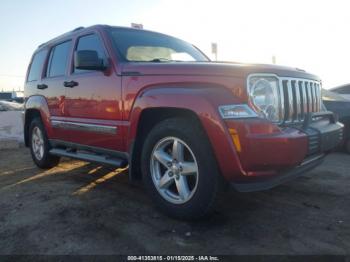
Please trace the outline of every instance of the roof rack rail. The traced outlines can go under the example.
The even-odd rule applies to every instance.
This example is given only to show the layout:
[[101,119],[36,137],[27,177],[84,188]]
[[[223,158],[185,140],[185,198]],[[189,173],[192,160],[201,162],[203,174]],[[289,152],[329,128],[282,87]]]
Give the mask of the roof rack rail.
[[53,39],[47,42],[45,42],[39,45],[38,48],[42,47],[43,46],[49,42],[58,38],[61,37],[65,36],[73,32],[75,32],[83,29],[86,27],[81,27],[83,26],[79,27],[78,27],[74,29],[73,30],[68,32]]
[[84,29],[84,27],[80,26],[82,27],[78,27],[71,31],[73,32],[78,31]]

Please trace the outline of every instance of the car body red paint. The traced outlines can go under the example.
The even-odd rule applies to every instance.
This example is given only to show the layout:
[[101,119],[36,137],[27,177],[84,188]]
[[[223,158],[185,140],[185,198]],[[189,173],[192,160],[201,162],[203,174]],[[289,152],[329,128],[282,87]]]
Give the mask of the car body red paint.
[[[252,73],[274,74],[280,77],[291,77],[303,79],[319,80],[318,77],[299,70],[280,66],[209,62],[149,63],[124,62],[119,60],[105,26],[94,26],[66,34],[46,43],[36,51],[45,50],[49,53],[52,47],[59,43],[69,40],[76,46],[76,41],[82,36],[94,33],[100,37],[108,58],[109,66],[106,70],[79,74],[73,74],[73,65],[74,48],[69,53],[69,65],[64,75],[52,78],[45,77],[45,68],[48,64],[49,56],[45,58],[44,68],[36,81],[26,82],[25,90],[26,102],[26,112],[38,111],[42,117],[49,139],[62,141],[120,152],[128,154],[130,160],[133,153],[133,144],[140,134],[139,128],[140,118],[145,110],[153,108],[174,109],[183,109],[191,112],[197,116],[209,140],[222,175],[228,180],[236,184],[243,183],[254,183],[275,177],[300,165],[308,156],[308,136],[301,128],[290,125],[278,125],[264,118],[234,119],[223,119],[218,110],[220,105],[251,104],[247,91],[247,77]],[[52,121],[68,122],[116,127],[118,131],[114,134],[97,133],[71,129],[52,127]],[[230,135],[229,128],[237,130],[242,148],[241,152],[237,151]],[[73,88],[63,86],[63,81],[76,81],[80,84]],[[48,88],[41,90],[37,89],[38,84],[46,84]],[[319,154],[327,153],[320,150]],[[336,130],[341,130],[340,124]]]

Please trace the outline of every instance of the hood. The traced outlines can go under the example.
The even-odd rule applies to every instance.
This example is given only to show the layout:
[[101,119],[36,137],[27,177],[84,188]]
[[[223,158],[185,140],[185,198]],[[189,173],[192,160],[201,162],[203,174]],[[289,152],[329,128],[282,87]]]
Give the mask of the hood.
[[122,74],[125,75],[189,75],[222,76],[228,76],[244,78],[253,73],[269,73],[284,77],[296,77],[317,80],[321,80],[316,76],[308,73],[300,69],[275,65],[259,64],[251,64],[228,62],[132,62],[126,63],[122,66]]

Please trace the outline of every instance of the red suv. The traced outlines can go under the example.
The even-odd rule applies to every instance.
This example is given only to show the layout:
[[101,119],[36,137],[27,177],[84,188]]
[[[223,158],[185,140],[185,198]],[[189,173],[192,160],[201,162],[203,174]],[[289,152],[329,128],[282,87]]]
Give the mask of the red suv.
[[121,167],[129,166],[130,180],[142,179],[157,205],[168,214],[183,219],[191,219],[200,217],[211,211],[222,182],[228,181],[239,191],[252,191],[268,189],[297,176],[318,165],[322,160],[342,139],[342,125],[338,123],[333,114],[324,110],[321,98],[321,82],[318,77],[301,70],[279,66],[213,62],[194,46],[179,39],[155,32],[128,28],[99,25],[86,28],[78,28],[39,46],[30,62],[25,85],[25,120],[24,131],[26,144],[30,149],[34,161],[40,168],[50,168],[58,164],[60,157],[68,157]]

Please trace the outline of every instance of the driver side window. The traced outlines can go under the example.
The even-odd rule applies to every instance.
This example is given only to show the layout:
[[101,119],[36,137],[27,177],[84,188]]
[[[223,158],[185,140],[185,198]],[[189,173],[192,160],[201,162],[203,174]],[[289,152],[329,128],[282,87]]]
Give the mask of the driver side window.
[[[89,35],[83,36],[79,38],[77,46],[75,51],[89,50],[96,51],[98,55],[99,59],[101,59],[102,60],[104,65],[106,65],[106,55],[104,50],[103,45],[99,37],[95,34],[91,34]],[[91,72],[91,70],[87,70],[77,69],[74,66],[74,73]]]

